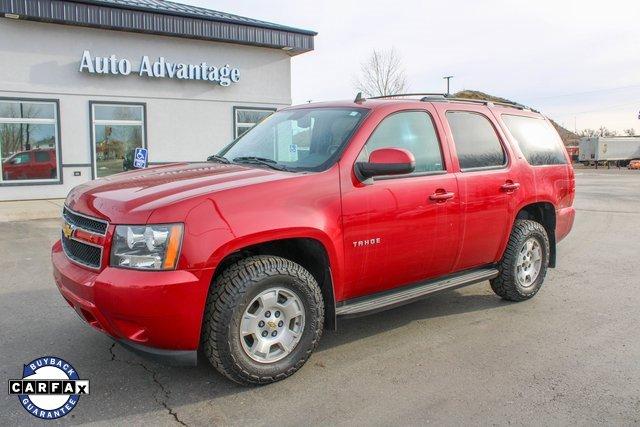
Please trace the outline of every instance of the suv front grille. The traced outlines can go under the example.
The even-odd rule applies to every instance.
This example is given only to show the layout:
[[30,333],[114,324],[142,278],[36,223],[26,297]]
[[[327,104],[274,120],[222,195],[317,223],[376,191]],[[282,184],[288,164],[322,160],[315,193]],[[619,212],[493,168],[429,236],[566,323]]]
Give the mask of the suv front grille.
[[107,231],[108,225],[107,221],[83,215],[70,210],[65,206],[63,209],[63,219],[67,224],[63,230],[61,241],[63,249],[67,257],[72,261],[83,266],[94,269],[101,269],[102,261],[103,246],[92,243],[76,236],[76,230],[81,230],[97,236],[102,236],[98,240],[102,245]]
[[84,230],[102,235],[106,234],[108,223],[105,221],[92,218],[82,215],[76,213],[70,210],[65,206],[63,209],[63,217],[68,223]]
[[62,235],[61,241],[65,253],[67,257],[79,264],[92,268],[97,269],[101,267],[102,250],[100,247],[89,245],[73,239],[69,239]]

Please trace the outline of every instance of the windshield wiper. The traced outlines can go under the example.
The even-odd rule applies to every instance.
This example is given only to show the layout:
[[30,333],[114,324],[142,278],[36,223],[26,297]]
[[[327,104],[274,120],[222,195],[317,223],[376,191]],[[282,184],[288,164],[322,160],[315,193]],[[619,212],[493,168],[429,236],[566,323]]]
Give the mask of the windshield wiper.
[[285,166],[280,164],[276,161],[271,159],[261,157],[249,156],[240,156],[242,157],[237,157],[232,160],[236,163],[259,164],[264,165],[276,170],[285,171],[291,170]]
[[228,159],[223,156],[218,155],[214,154],[215,155],[210,155],[207,159],[208,162],[216,162],[228,164],[231,163]]

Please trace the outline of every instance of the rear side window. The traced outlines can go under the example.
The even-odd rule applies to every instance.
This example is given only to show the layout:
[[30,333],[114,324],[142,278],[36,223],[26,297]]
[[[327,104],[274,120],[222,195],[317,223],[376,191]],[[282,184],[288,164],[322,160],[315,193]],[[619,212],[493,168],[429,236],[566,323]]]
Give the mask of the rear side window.
[[45,162],[49,162],[50,160],[50,153],[46,151],[36,151],[35,154],[35,161],[39,163]]
[[533,166],[563,164],[567,163],[562,142],[557,133],[548,122],[540,118],[510,115],[502,115],[502,119],[511,134],[516,141],[527,161]]
[[367,162],[371,152],[377,149],[394,147],[406,149],[414,155],[416,161],[415,172],[430,172],[443,171],[444,167],[439,142],[432,119],[426,112],[414,111],[406,111],[393,114],[384,119],[374,131],[365,145],[358,158],[359,162]]
[[461,169],[487,168],[492,167],[500,167],[506,165],[506,155],[494,128],[489,120],[481,114],[470,112],[457,111],[455,112],[448,112],[446,116],[451,129],[454,142]]

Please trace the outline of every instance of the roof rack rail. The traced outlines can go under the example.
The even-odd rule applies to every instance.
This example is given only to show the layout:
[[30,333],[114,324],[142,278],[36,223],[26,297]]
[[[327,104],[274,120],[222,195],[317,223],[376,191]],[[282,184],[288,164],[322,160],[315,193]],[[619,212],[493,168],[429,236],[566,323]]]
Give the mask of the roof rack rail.
[[402,94],[398,94],[386,95],[371,97],[367,99],[378,99],[395,98],[411,96],[415,96],[432,97],[439,96],[444,98],[448,98],[446,97],[450,96],[444,93],[406,93]]
[[[421,96],[420,102],[447,102],[451,101],[456,102],[463,102],[479,104],[490,106],[496,105],[531,111],[539,114],[539,111],[525,105],[506,100],[502,101],[495,101],[484,99],[462,98],[458,98],[446,93],[406,93],[402,94],[398,94],[378,96],[367,98],[368,99],[381,99],[398,98],[412,96]],[[356,102],[360,101],[360,102],[364,101],[360,93],[356,98]]]
[[463,102],[480,104],[489,106],[496,105],[520,109],[521,110],[527,110],[538,113],[539,111],[533,109],[525,105],[514,102],[504,101],[495,101],[484,99],[460,98],[452,97],[448,97],[446,96],[442,98],[423,97],[420,101],[427,102],[451,101],[458,102]]

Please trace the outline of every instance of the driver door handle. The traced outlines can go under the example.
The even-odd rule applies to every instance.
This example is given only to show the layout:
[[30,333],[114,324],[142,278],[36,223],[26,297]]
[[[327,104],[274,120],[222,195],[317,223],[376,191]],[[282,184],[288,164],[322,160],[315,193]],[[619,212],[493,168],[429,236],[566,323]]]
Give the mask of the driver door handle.
[[519,189],[520,188],[520,184],[519,183],[508,180],[506,183],[501,186],[501,190],[505,192],[513,192]]
[[439,203],[442,203],[454,197],[455,193],[451,192],[447,192],[444,190],[437,190],[437,191],[429,196],[429,200],[435,201]]

